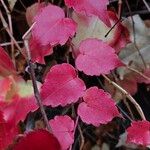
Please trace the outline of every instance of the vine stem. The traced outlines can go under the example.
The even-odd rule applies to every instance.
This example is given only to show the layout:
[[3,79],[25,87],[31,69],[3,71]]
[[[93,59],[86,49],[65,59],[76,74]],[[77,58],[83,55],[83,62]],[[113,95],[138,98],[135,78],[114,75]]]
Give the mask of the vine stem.
[[29,29],[23,36],[22,38],[24,42],[24,45],[26,49],[27,55],[27,60],[30,70],[30,74],[33,86],[34,92],[35,97],[38,105],[39,107],[44,120],[44,122],[49,132],[52,132],[47,116],[43,105],[42,102],[42,101],[39,90],[38,89],[38,88],[35,75],[33,63],[32,64],[30,50],[29,44],[30,32],[34,25],[34,23]]
[[140,106],[136,101],[129,93],[116,83],[111,80],[105,75],[102,76],[111,84],[120,91],[129,99],[131,103],[133,103],[137,110],[143,120],[146,120],[145,116]]

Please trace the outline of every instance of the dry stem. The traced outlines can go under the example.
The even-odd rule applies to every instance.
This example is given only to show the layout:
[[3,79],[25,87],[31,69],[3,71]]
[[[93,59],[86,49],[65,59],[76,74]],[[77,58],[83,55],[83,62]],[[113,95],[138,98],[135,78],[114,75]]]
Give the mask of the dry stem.
[[29,45],[29,39],[31,35],[30,34],[31,29],[32,29],[35,24],[36,23],[34,23],[23,36],[22,39],[23,39],[27,54],[27,58],[28,64],[30,68],[31,73],[30,71],[30,73],[33,86],[34,92],[35,97],[38,105],[42,114],[44,121],[45,125],[46,125],[49,132],[51,132],[51,128],[49,123],[48,120],[44,107],[42,103],[42,101],[39,90],[38,89],[38,88],[35,75],[33,64],[31,61],[31,57]]
[[111,84],[120,91],[129,99],[131,103],[133,103],[137,110],[143,120],[146,120],[145,116],[140,106],[130,94],[120,86],[111,80],[105,75],[102,76]]

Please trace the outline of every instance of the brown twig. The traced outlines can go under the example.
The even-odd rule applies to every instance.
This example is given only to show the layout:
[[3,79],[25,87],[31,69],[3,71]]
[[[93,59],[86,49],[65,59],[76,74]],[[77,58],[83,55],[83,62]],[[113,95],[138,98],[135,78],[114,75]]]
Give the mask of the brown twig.
[[22,39],[23,39],[27,54],[27,61],[30,68],[30,74],[33,86],[34,92],[35,97],[38,105],[39,107],[44,120],[44,122],[49,132],[51,132],[51,128],[49,123],[48,120],[44,107],[42,103],[42,101],[39,90],[38,89],[38,88],[35,75],[33,63],[32,64],[30,51],[29,44],[30,32],[34,25],[34,23],[27,32],[23,35]]
[[126,100],[126,96],[123,100],[123,101],[127,108],[133,120],[134,119],[135,120],[134,116],[131,109],[129,104]]
[[129,66],[126,66],[128,69],[136,73],[147,80],[150,81],[150,78],[149,77],[145,75],[141,72]]
[[118,18],[120,19],[121,18],[122,6],[122,0],[119,0],[118,3]]
[[[7,15],[8,21],[10,32],[13,36],[12,20],[11,13],[10,12],[3,0],[1,0],[1,2],[5,10]],[[12,60],[15,66],[16,63],[15,62],[14,47],[14,42],[12,38],[11,39],[11,52]]]
[[78,125],[78,129],[80,134],[81,139],[80,150],[82,150],[85,142],[82,130],[80,126],[81,125]]
[[120,86],[116,83],[111,80],[105,75],[102,76],[111,84],[125,95],[131,102],[132,103],[133,103],[137,110],[143,120],[146,120],[145,116],[140,106],[130,94]]
[[2,14],[1,9],[0,12],[0,18],[2,22],[3,26],[7,32],[10,37],[13,41],[15,45],[22,54],[22,49],[17,42],[11,33],[11,32],[7,23]]

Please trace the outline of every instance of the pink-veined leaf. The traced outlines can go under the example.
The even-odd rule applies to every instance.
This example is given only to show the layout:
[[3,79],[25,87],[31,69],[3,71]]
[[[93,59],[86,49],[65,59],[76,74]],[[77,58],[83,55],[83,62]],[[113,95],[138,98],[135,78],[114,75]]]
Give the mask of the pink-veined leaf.
[[87,39],[81,42],[79,48],[79,52],[81,53],[77,56],[76,61],[76,66],[79,71],[83,71],[85,74],[93,76],[93,75],[97,75],[98,76],[102,74],[109,74],[111,70],[115,69],[115,68],[120,66],[123,65],[115,53],[115,50],[107,44],[103,42],[102,41],[97,39],[94,39],[90,38],[92,39]]
[[60,143],[61,144],[62,150],[66,150],[73,144],[74,140],[74,121],[68,116],[56,116],[55,118],[49,121],[50,125],[52,129],[53,134],[54,134]]
[[110,23],[107,10],[107,4],[109,3],[108,0],[65,0],[66,5],[69,7],[73,7],[74,10],[79,13],[83,13],[87,15],[93,15],[98,16],[100,20],[101,20],[108,26],[110,26]]
[[135,144],[147,146],[150,145],[150,122],[145,120],[141,120],[143,121],[133,121],[131,125],[127,130],[127,142],[129,143],[133,143]]
[[38,131],[33,131],[28,133],[23,137],[21,138],[19,142],[15,145],[13,150],[43,150],[41,149],[46,150],[61,150],[61,149],[60,145],[58,141],[53,135],[54,134],[52,134],[45,130],[36,130]]
[[30,40],[30,44],[31,58],[33,62],[42,63],[40,64],[45,64],[44,56],[45,56],[49,55],[53,53],[53,48],[49,45],[44,46],[39,43],[36,39],[32,38]]
[[0,47],[0,76],[7,76],[11,74],[15,74],[16,72],[15,68],[12,61],[8,55],[2,47]]
[[88,124],[91,124],[95,126],[99,126],[101,124],[106,124],[111,121],[114,117],[116,117],[120,115],[114,102],[109,94],[110,93],[105,92],[101,89],[98,89],[98,87],[92,87],[88,89],[83,97],[84,102],[80,103],[78,107],[78,114],[81,118],[82,121]]
[[13,141],[16,136],[19,132],[18,127],[13,124],[8,123],[4,120],[3,115],[3,114],[0,110],[0,150],[4,150],[11,144],[12,144]]
[[84,82],[79,78],[78,77],[76,72],[74,68],[69,64],[64,63],[62,64],[53,66],[47,75],[41,89],[41,95],[43,100],[43,104],[48,105],[52,105],[50,106],[55,107],[59,105],[64,106],[68,104],[74,103],[78,101],[79,98],[83,96],[84,91],[86,88]]
[[32,34],[35,39],[39,41],[41,45],[48,45],[50,44],[52,46],[57,44],[61,44],[61,45],[65,44],[69,37],[73,37],[76,31],[76,24],[73,20],[69,18],[65,18],[65,15],[63,9],[60,8],[60,7],[49,4],[49,5],[43,8],[38,14],[35,18],[35,21],[36,23],[32,31]]

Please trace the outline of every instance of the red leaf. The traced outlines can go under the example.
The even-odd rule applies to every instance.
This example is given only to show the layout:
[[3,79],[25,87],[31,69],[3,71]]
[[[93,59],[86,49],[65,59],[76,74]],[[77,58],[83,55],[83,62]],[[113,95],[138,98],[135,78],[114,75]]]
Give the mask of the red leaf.
[[150,145],[150,122],[149,122],[145,120],[141,121],[133,121],[131,125],[132,126],[128,128],[127,131],[127,141],[128,143],[132,143],[146,146],[149,145]]
[[119,116],[119,113],[117,109],[113,100],[112,100],[110,95],[102,90],[103,89],[99,89],[96,87],[92,87],[88,89],[87,90],[83,98],[84,100],[85,101],[80,104],[79,103],[78,110],[78,114],[81,118],[82,121],[88,124],[91,124],[95,126],[99,126],[101,124],[106,124],[110,121],[115,117]]
[[[128,29],[123,26],[121,22],[118,22],[118,19],[115,12],[109,11],[108,11],[110,23],[111,23],[111,27],[106,26],[103,22],[96,17],[94,16],[87,16],[80,14],[78,14],[74,12],[72,15],[72,17],[74,20],[78,25],[76,33],[76,35],[73,39],[72,42],[74,46],[74,53],[78,53],[78,47],[80,42],[88,38],[97,38],[105,42],[112,47],[115,48],[117,54],[121,49],[121,48],[125,47],[126,44],[129,43],[130,39],[129,38],[129,33]],[[110,33],[106,35],[106,33]],[[110,31],[111,29],[111,32],[107,32]],[[115,24],[115,27],[113,27],[114,26]],[[112,26],[113,28],[112,30]]]
[[41,92],[42,97],[44,105],[50,105],[53,107],[55,107],[59,105],[64,106],[68,104],[74,103],[77,102],[80,97],[82,97],[84,91],[86,87],[85,86],[84,82],[80,79],[78,77],[76,72],[74,68],[69,64],[63,63],[65,64],[56,65],[53,67],[51,69],[48,73],[45,79],[45,81],[42,87]]
[[94,15],[99,17],[99,19],[103,21],[107,26],[110,26],[109,17],[108,18],[107,7],[108,2],[109,4],[108,0],[65,0],[66,5],[69,7],[73,7],[75,11],[79,13],[83,13],[89,15]]
[[52,129],[53,134],[56,136],[60,143],[61,144],[62,150],[66,150],[73,144],[74,140],[74,121],[68,116],[56,116],[55,118],[49,121],[50,125]]
[[109,74],[111,69],[112,70],[115,69],[117,67],[122,65],[121,61],[120,61],[115,53],[115,50],[111,47],[105,43],[100,40],[90,38],[92,39],[87,39],[81,42],[79,48],[80,53],[77,58],[76,61],[76,65],[78,70],[83,71],[85,74],[93,76],[93,75],[97,75],[98,76],[101,74]]
[[16,136],[18,134],[18,130],[17,126],[14,126],[14,124],[10,124],[5,121],[3,117],[3,113],[1,111],[0,114],[0,150],[3,150],[7,148],[8,146],[8,145],[12,144],[13,140]]
[[24,137],[21,139],[20,139],[19,143],[17,143],[13,150],[61,150],[59,142],[57,140],[52,134],[45,130],[36,130],[38,131],[34,131],[29,133]]
[[34,4],[27,8],[26,11],[26,15],[27,23],[31,26],[34,22],[34,18],[35,16],[41,9],[42,8],[45,6],[45,3],[34,3]]
[[8,55],[2,47],[0,47],[0,76],[7,76],[11,74],[15,74],[16,72],[15,68],[12,61]]
[[[9,77],[2,79],[0,79],[0,87],[3,86],[5,87],[2,89],[0,88],[1,91],[0,96],[0,110],[2,110],[4,114],[4,119],[8,122],[16,124],[20,121],[25,119],[27,114],[31,111],[35,111],[38,107],[35,99],[32,85],[31,81],[25,82],[22,78],[18,77],[10,77],[9,75]],[[39,87],[41,86],[38,83]]]
[[41,12],[35,17],[35,21],[36,23],[33,29],[33,37],[39,41],[41,45],[49,45],[49,44],[53,46],[53,45],[60,44],[62,45],[65,44],[69,37],[70,37],[74,36],[76,29],[76,23],[72,20],[68,18],[65,18],[65,15],[63,10],[59,7],[49,4],[48,6],[43,8]]
[[30,98],[22,98],[16,97],[10,104],[6,104],[4,108],[2,110],[4,113],[5,120],[10,123],[17,124],[21,121],[24,121],[28,113],[31,112],[36,111],[34,110],[38,109],[38,107],[36,103],[36,101],[34,97]]
[[44,56],[45,56],[49,55],[53,53],[53,50],[50,45],[48,45],[44,46],[39,43],[36,39],[32,38],[30,40],[30,48],[32,61],[35,62],[43,64],[45,64]]

